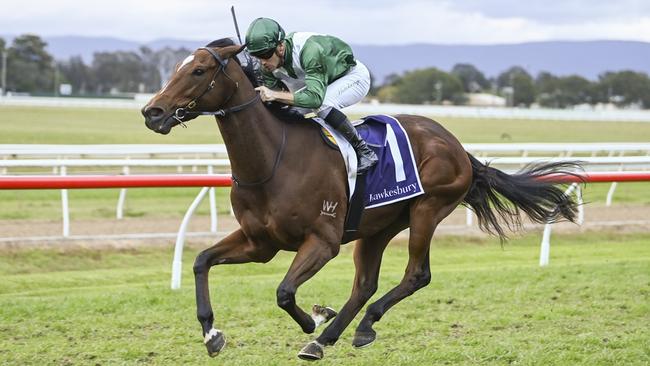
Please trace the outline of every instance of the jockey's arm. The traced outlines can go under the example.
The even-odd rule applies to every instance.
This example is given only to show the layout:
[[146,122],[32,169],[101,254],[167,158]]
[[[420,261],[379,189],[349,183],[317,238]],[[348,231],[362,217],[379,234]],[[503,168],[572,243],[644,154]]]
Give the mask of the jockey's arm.
[[327,86],[326,82],[327,77],[322,71],[322,67],[318,65],[315,67],[305,69],[305,86],[294,93],[285,91],[271,89],[265,86],[257,87],[256,90],[258,90],[263,101],[277,101],[286,104],[293,105],[299,107],[315,109],[319,108],[322,104]]
[[282,90],[282,86],[279,80],[271,73],[264,69],[262,69],[262,73],[264,84],[265,85],[254,88],[259,92],[261,100],[265,102],[270,101],[277,101],[286,104],[294,105],[293,93]]

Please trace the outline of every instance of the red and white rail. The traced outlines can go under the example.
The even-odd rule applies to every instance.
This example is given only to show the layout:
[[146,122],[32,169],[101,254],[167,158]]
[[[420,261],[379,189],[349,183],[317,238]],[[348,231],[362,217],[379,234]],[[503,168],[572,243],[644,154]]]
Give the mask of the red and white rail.
[[230,187],[232,182],[230,174],[157,174],[153,175],[87,175],[53,176],[31,175],[22,175],[0,176],[0,189],[86,189],[109,188],[135,188],[158,187]]
[[[86,189],[109,188],[135,188],[158,187],[226,187],[231,186],[231,174],[148,174],[146,175],[85,175],[63,176],[33,175],[12,175],[0,176],[0,189]],[[607,172],[593,172],[579,173],[575,175],[554,175],[547,179],[561,183],[588,182],[631,182],[650,181],[650,171],[611,171]]]

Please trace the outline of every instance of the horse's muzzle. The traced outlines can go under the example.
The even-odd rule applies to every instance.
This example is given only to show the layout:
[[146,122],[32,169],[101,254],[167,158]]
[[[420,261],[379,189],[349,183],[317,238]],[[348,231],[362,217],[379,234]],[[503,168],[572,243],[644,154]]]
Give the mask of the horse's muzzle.
[[173,113],[167,115],[162,108],[158,107],[153,107],[145,106],[141,112],[145,119],[145,125],[151,130],[158,133],[165,135],[169,133],[173,127],[180,123],[174,117]]

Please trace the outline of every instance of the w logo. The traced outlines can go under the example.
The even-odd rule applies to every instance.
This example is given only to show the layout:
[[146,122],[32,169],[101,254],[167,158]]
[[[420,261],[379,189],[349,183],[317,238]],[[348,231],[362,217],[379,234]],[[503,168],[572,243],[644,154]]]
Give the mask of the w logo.
[[320,215],[325,215],[330,216],[334,218],[336,217],[336,215],[335,211],[337,206],[338,206],[338,202],[332,202],[325,200],[324,199],[322,209],[320,213]]

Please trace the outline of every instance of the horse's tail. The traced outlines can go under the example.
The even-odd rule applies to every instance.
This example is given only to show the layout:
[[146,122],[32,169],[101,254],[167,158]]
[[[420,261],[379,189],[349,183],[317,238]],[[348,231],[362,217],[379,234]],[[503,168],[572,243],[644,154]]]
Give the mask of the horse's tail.
[[497,235],[503,240],[507,238],[505,231],[501,224],[504,223],[512,231],[521,227],[520,209],[524,211],[531,220],[537,223],[550,223],[560,221],[564,219],[575,222],[577,211],[577,203],[565,194],[561,185],[543,178],[555,174],[567,174],[577,176],[575,170],[582,170],[579,162],[558,162],[535,164],[530,164],[515,174],[510,175],[484,164],[468,153],[472,165],[473,179],[469,190],[463,203],[470,206],[478,218],[479,227],[485,231]]

